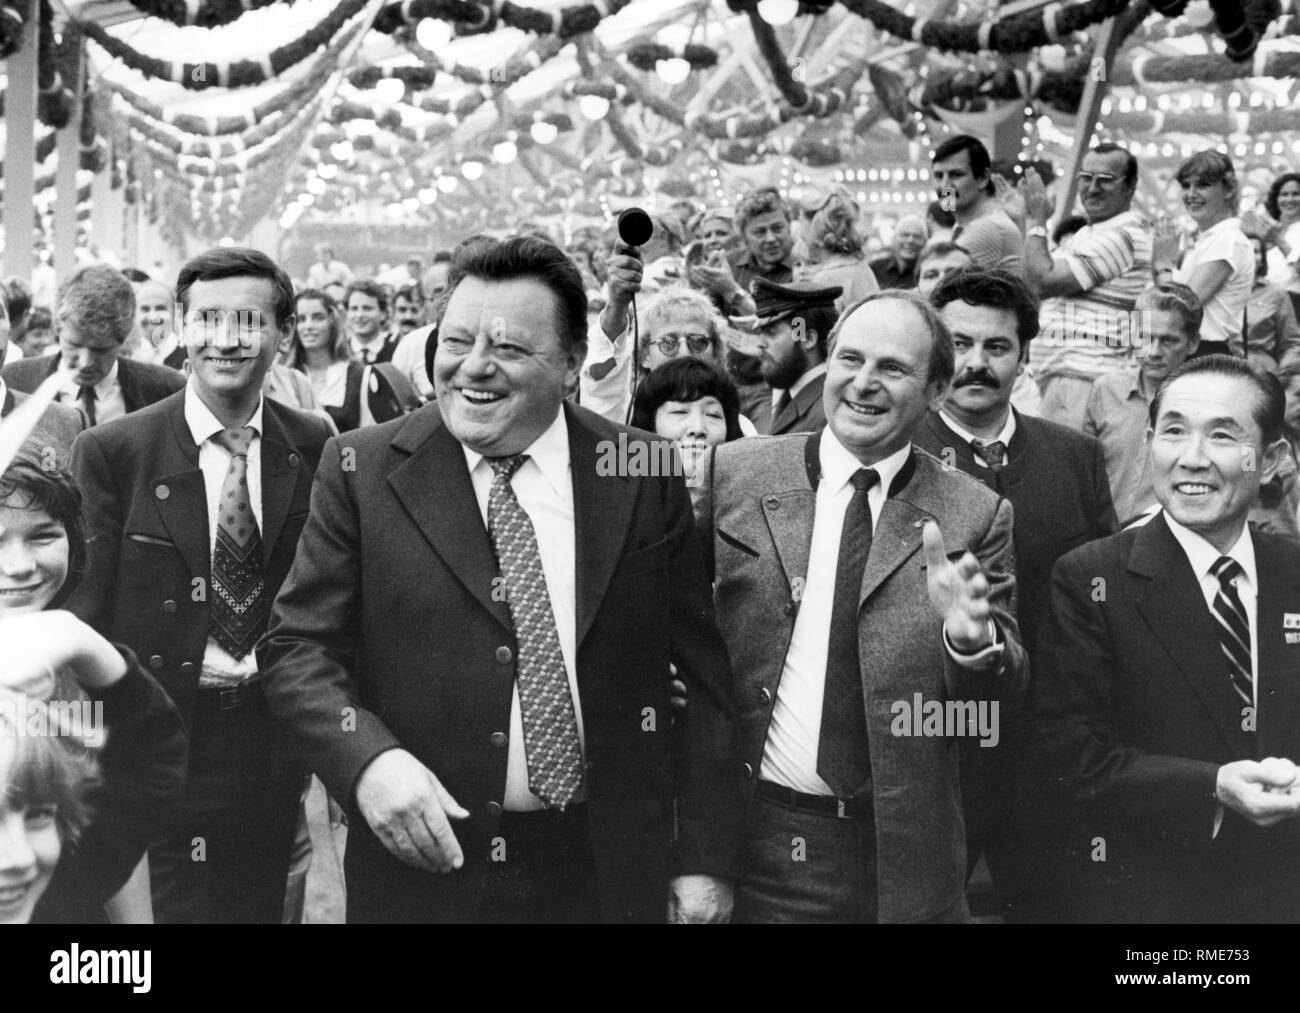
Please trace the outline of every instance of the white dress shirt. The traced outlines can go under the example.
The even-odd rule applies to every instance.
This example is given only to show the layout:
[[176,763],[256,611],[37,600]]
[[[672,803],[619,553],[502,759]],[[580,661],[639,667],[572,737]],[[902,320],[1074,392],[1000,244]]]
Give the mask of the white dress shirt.
[[[552,425],[523,452],[530,458],[516,472],[510,482],[516,498],[533,525],[577,721],[579,739],[585,761],[585,734],[576,673],[576,533],[568,434],[564,414],[561,409]],[[512,694],[506,791],[502,807],[507,811],[531,811],[545,806],[528,788],[527,761],[517,681]],[[488,522],[488,500],[495,473],[484,456],[463,445],[466,461],[485,529]],[[585,784],[574,798],[575,802],[585,801]]]
[[[817,490],[808,572],[777,691],[760,769],[760,778],[810,794],[834,796],[834,791],[817,775],[817,757],[821,723],[832,611],[840,542],[845,514],[855,492],[849,480],[864,465],[839,442],[829,427],[821,431],[819,454],[822,475]],[[866,494],[875,531],[890,486],[912,452],[910,444],[871,466],[881,478]]]
[[[1016,430],[1015,413],[1008,408],[1006,421],[994,441],[982,441],[985,442],[1001,442],[1008,448]],[[970,443],[980,438],[971,433],[963,427],[946,411],[940,410],[939,414],[944,423],[958,436]],[[989,463],[972,448],[973,455],[978,463],[985,468],[989,467]]]
[[[95,395],[95,423],[99,424],[126,415],[126,407],[118,379],[119,362],[115,360],[107,375],[94,387]],[[76,374],[69,374],[69,379],[59,393],[60,403],[76,408],[83,408],[80,399],[81,386],[71,377]],[[66,361],[60,359],[60,368],[67,369]]]
[[[210,558],[216,541],[220,496],[231,458],[230,454],[210,438],[226,428],[200,399],[192,378],[185,388],[184,403],[185,420],[192,436],[199,449],[199,465],[204,481],[207,511],[207,526]],[[202,663],[199,684],[203,687],[229,686],[258,673],[256,661],[252,652],[237,661],[209,636]],[[260,438],[263,427],[263,398],[246,424],[255,430],[247,454],[247,481],[251,508],[260,533],[262,529],[262,499],[260,455]]]
[[1255,554],[1248,527],[1243,521],[1241,534],[1227,553],[1222,553],[1199,534],[1180,524],[1166,510],[1164,517],[1169,529],[1182,548],[1198,578],[1207,607],[1212,608],[1214,600],[1220,588],[1220,580],[1210,571],[1221,555],[1227,555],[1239,564],[1244,572],[1232,581],[1245,612],[1250,632],[1253,704],[1258,702],[1258,655],[1257,608],[1258,580]]

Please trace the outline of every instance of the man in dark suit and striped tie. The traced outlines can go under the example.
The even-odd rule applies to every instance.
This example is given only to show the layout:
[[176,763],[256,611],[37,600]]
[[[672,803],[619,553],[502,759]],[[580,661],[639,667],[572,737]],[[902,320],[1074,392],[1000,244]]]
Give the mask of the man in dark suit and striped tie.
[[1075,802],[1069,870],[1072,918],[1086,921],[1259,922],[1300,921],[1300,767],[1300,728],[1295,719],[1300,689],[1300,545],[1247,527],[1247,512],[1290,451],[1282,435],[1284,395],[1278,380],[1235,358],[1210,356],[1184,364],[1166,381],[1152,402],[1147,436],[1160,511],[1148,523],[1076,549],[1058,562],[1052,577],[1050,612],[1039,638],[1038,664],[1031,692],[1042,741],[1062,787]]

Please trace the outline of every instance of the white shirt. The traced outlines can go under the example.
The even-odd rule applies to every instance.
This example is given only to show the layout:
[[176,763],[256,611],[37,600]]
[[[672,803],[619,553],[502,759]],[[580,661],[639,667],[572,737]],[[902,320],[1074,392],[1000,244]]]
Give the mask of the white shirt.
[[0,366],[6,365],[24,358],[24,353],[21,347],[12,341],[6,341],[1,354]]
[[351,345],[355,358],[364,363],[369,363],[381,350],[387,337],[387,333],[381,332],[368,342],[362,343],[355,339],[351,339]]
[[346,400],[348,360],[329,363],[324,374],[324,383],[318,387],[313,374],[307,373],[317,404],[323,407],[341,407]]
[[1239,218],[1231,217],[1212,226],[1198,235],[1194,246],[1186,254],[1181,265],[1173,274],[1174,280],[1185,284],[1198,266],[1219,261],[1227,263],[1231,269],[1228,278],[1204,307],[1204,317],[1200,334],[1201,340],[1223,342],[1242,337],[1243,319],[1255,277],[1255,260],[1253,246],[1242,230]]
[[[787,391],[791,401],[810,383],[818,377],[827,373],[828,365],[823,362],[804,373]],[[772,404],[774,409],[780,400],[782,392],[778,389],[772,389]]]
[[[221,491],[232,456],[210,438],[226,428],[200,399],[192,378],[185,388],[184,403],[185,420],[192,436],[199,449],[199,465],[204,481],[207,510],[207,524],[210,558],[216,539]],[[256,656],[251,652],[238,661],[209,637],[202,662],[199,683],[201,687],[229,686],[257,673]],[[264,400],[260,398],[257,407],[247,424],[256,430],[249,446],[247,458],[247,481],[251,508],[259,530],[263,529],[260,451],[260,437],[262,432]]]
[[[1002,442],[1007,449],[1016,430],[1015,413],[1008,408],[1006,421],[994,441],[981,441],[984,442]],[[955,433],[969,443],[979,439],[963,427],[946,411],[940,410],[939,415],[946,425]],[[984,467],[989,467],[989,463],[972,448],[973,455],[978,463]]]
[[[864,465],[843,446],[828,427],[820,433],[819,452],[822,476],[817,489],[808,571],[778,688],[760,769],[760,777],[804,793],[833,796],[835,792],[817,775],[817,757],[840,538],[846,512],[854,491],[849,478]],[[911,454],[910,444],[871,466],[881,478],[866,494],[875,531],[890,485]]]
[[1220,588],[1220,580],[1210,571],[1221,555],[1228,555],[1241,566],[1243,573],[1232,581],[1245,612],[1249,627],[1252,667],[1253,703],[1258,703],[1258,657],[1257,606],[1258,580],[1255,554],[1248,526],[1243,522],[1241,534],[1227,553],[1222,553],[1199,534],[1180,524],[1166,511],[1163,516],[1172,533],[1181,546],[1198,578],[1207,607],[1211,607]]
[[[568,433],[562,409],[550,427],[523,452],[530,457],[511,478],[511,489],[533,525],[577,721],[579,739],[585,762],[585,734],[576,673],[576,533]],[[543,803],[529,791],[526,754],[517,682],[512,693],[507,778],[503,807],[507,811],[528,811],[544,808]],[[463,445],[465,457],[485,528],[488,522],[488,498],[495,474],[484,456]],[[585,801],[585,785],[573,800]]]
[[402,337],[395,350],[391,361],[395,368],[408,378],[419,395],[427,400],[433,398],[433,387],[429,379],[425,366],[425,353],[427,341],[432,331],[431,324],[415,328]]
[[[94,387],[95,395],[95,423],[99,424],[126,415],[126,407],[118,379],[119,362],[115,360],[107,375]],[[69,374],[69,379],[59,393],[59,402],[74,408],[83,408],[80,399],[81,386],[72,378],[75,374]],[[67,369],[66,361],[60,360],[60,368]]]

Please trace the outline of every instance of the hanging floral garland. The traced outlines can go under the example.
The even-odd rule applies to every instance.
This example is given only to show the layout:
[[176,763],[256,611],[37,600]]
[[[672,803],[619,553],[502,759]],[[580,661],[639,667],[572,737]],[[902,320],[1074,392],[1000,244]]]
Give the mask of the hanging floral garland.
[[240,88],[271,81],[329,43],[346,22],[364,10],[370,0],[340,0],[339,5],[301,38],[265,54],[259,60],[245,60],[216,64],[211,63],[193,64],[165,61],[142,53],[108,33],[104,28],[93,22],[83,22],[84,31],[112,56],[147,77],[169,80],[191,90],[202,90],[213,87]]
[[412,50],[430,67],[470,84],[508,87],[554,58],[568,45],[567,39],[548,37],[511,56],[505,63],[494,66],[486,72],[479,68],[454,62],[449,62],[417,45]]
[[1130,136],[1147,138],[1176,133],[1222,136],[1234,134],[1255,135],[1294,131],[1298,127],[1294,109],[1284,107],[1271,109],[1258,108],[1170,111],[1151,110],[1127,112],[1113,111],[1106,119],[1106,129],[1114,131],[1122,131]]
[[[1255,52],[1261,35],[1269,22],[1275,19],[1281,12],[1280,4],[1275,0],[1256,0],[1244,3],[1240,0],[1209,0],[1216,27],[1225,42],[1227,56],[1234,61],[1243,61],[1250,58]],[[1188,0],[1150,0],[1151,6],[1166,17],[1175,17],[1183,14],[1188,6]]]
[[1216,82],[1252,77],[1268,77],[1282,79],[1300,78],[1300,52],[1261,48],[1257,49],[1249,63],[1242,63],[1215,54],[1169,57],[1140,53],[1127,64],[1120,64],[1112,69],[1111,86],[1135,86],[1141,88],[1153,83]]
[[5,0],[0,6],[0,59],[5,59],[17,52],[22,46],[26,4],[18,4],[12,0]]
[[403,66],[391,67],[367,66],[352,71],[348,77],[349,84],[360,89],[371,89],[382,79],[394,79],[402,81],[407,88],[416,91],[430,90],[434,85],[436,74],[432,68]]
[[209,28],[230,24],[237,20],[246,12],[284,2],[286,0],[204,0],[198,3],[188,3],[183,0],[129,0],[132,6],[147,15],[158,18],[179,26],[195,26]]
[[491,4],[472,3],[467,0],[406,0],[384,7],[375,19],[374,30],[390,35],[405,24],[415,24],[428,17],[452,22],[458,34],[463,35],[491,32],[500,23],[523,31],[540,35],[554,35],[566,39],[594,31],[604,18],[617,13],[631,0],[599,0],[555,10],[543,10],[522,6],[506,0],[492,0]]
[[687,44],[679,54],[665,45],[653,43],[641,43],[630,47],[624,54],[629,63],[643,71],[654,71],[659,62],[671,59],[684,59],[690,66],[691,72],[716,66],[718,60],[718,52],[707,45]]
[[338,68],[343,50],[357,38],[365,26],[359,22],[342,32],[319,54],[305,74],[291,85],[248,110],[236,115],[209,117],[177,112],[152,102],[135,92],[106,78],[101,80],[146,118],[166,124],[186,133],[208,135],[237,134],[256,125],[269,116],[280,111],[291,116],[319,92],[328,78]]
[[79,58],[80,37],[73,28],[62,46],[55,42],[53,24],[53,9],[48,0],[41,0],[39,7],[37,85],[38,83],[37,114],[41,122],[57,129],[65,128],[71,120],[75,99],[66,82],[76,76],[78,69],[76,63]]

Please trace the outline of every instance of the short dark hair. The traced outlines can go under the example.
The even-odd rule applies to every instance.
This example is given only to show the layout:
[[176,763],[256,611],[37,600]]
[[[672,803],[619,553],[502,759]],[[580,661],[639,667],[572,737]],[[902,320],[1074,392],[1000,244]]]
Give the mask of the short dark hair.
[[1189,338],[1198,336],[1203,322],[1204,312],[1203,305],[1195,291],[1185,284],[1174,282],[1164,282],[1150,285],[1137,296],[1134,307],[1136,311],[1153,310],[1172,312],[1180,317],[1185,334]]
[[557,246],[548,240],[529,235],[516,235],[499,242],[467,242],[458,247],[449,270],[447,299],[467,276],[495,282],[527,278],[538,281],[549,289],[555,298],[557,323],[561,345],[567,354],[586,342],[588,301],[580,272],[569,257]]
[[802,319],[804,328],[817,334],[817,348],[823,359],[827,356],[829,335],[834,328],[839,317],[839,312],[833,304],[826,304],[803,309],[789,315],[786,320],[793,328],[797,321]]
[[1119,152],[1125,156],[1124,179],[1125,184],[1131,187],[1136,184],[1138,176],[1138,160],[1130,150],[1112,142],[1101,142],[1092,148],[1090,153],[1105,155]]
[[854,313],[866,304],[883,299],[892,299],[908,303],[916,309],[926,323],[931,335],[931,353],[927,369],[927,384],[937,382],[946,388],[951,382],[955,373],[955,353],[951,332],[934,306],[913,289],[884,289],[863,297],[845,308],[829,335],[827,346],[828,360],[842,329]]
[[1278,199],[1283,186],[1290,182],[1300,183],[1300,172],[1287,172],[1278,176],[1270,186],[1265,202],[1265,207],[1270,216],[1275,219],[1280,219],[1281,215]]
[[418,285],[412,284],[402,286],[395,291],[393,298],[394,303],[399,299],[404,299],[410,302],[418,304],[422,304],[424,300],[422,293]]
[[738,390],[721,365],[692,357],[683,357],[666,362],[650,372],[637,388],[632,409],[631,426],[654,432],[654,418],[659,408],[668,401],[691,402],[706,397],[716,397],[721,404],[726,425],[726,442],[743,437],[739,422],[740,409]]
[[122,272],[105,264],[91,264],[77,270],[60,285],[56,297],[54,319],[59,327],[71,327],[81,333],[109,337],[120,346],[130,334],[135,325],[136,302],[133,288]]
[[1022,356],[1039,329],[1039,302],[1024,281],[1016,275],[1000,268],[983,268],[969,265],[952,272],[941,279],[931,293],[930,300],[939,311],[949,303],[960,300],[974,306],[989,306],[1013,311],[1016,319],[1016,331]]
[[11,324],[16,326],[22,322],[32,308],[32,294],[28,283],[22,278],[18,276],[12,276],[5,279],[0,289]]
[[275,323],[278,328],[285,329],[295,312],[295,296],[292,282],[288,274],[267,255],[255,249],[243,247],[214,247],[194,257],[181,268],[177,278],[176,297],[184,312],[188,310],[188,293],[195,282],[247,276],[264,278],[271,282],[274,298]]
[[[17,509],[41,511],[64,528],[69,544],[68,575],[47,608],[60,608],[75,589],[86,569],[86,541],[82,496],[70,473],[61,467],[46,468],[44,460],[38,460],[29,444],[24,447],[0,477],[0,502]],[[34,435],[35,440],[41,439],[39,427]]]
[[[960,134],[944,140],[935,150],[932,160],[932,165],[948,159],[964,151],[968,152],[970,165],[973,176],[977,179],[991,173],[992,166],[990,154],[984,144],[977,138],[970,135]],[[990,194],[994,192],[991,177],[986,185],[986,191]]]
[[781,212],[788,223],[793,217],[790,207],[782,197],[779,190],[773,187],[763,187],[755,190],[746,195],[739,204],[735,218],[735,232],[742,237],[749,223],[753,218],[774,212]]
[[1244,359],[1222,354],[1212,354],[1186,361],[1165,379],[1154,396],[1149,408],[1149,426],[1155,429],[1164,395],[1174,381],[1189,375],[1208,374],[1245,379],[1255,386],[1258,394],[1253,414],[1261,432],[1262,442],[1265,447],[1283,437],[1285,420],[1285,392],[1281,383],[1275,376]]
[[378,282],[372,279],[359,279],[351,282],[347,287],[342,300],[343,308],[346,309],[350,301],[352,294],[359,292],[373,299],[377,302],[381,313],[387,314],[389,307],[389,297],[387,289]]

